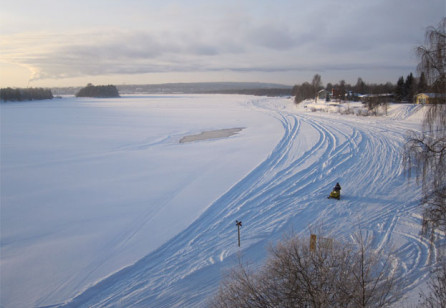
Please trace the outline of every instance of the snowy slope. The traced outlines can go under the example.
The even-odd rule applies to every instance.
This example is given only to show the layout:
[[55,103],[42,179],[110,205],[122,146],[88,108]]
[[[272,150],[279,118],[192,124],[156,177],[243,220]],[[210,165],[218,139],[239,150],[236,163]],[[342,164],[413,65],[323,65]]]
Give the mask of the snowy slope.
[[[239,96],[204,96],[128,98],[129,105],[122,107],[117,101],[89,102],[79,106],[76,100],[56,106],[49,102],[43,113],[63,113],[65,108],[79,108],[73,115],[88,111],[81,122],[100,130],[107,128],[81,150],[75,138],[70,138],[77,152],[70,158],[25,164],[13,157],[18,152],[12,140],[16,133],[2,134],[2,306],[12,307],[17,303],[40,306],[65,303],[65,307],[196,307],[205,304],[206,298],[214,293],[223,273],[238,262],[238,256],[249,262],[259,262],[266,257],[266,247],[291,230],[303,236],[309,236],[309,228],[322,228],[329,236],[346,241],[359,229],[374,239],[375,248],[396,249],[398,258],[396,264],[410,302],[429,273],[427,265],[436,257],[437,252],[429,249],[429,243],[419,236],[420,216],[417,204],[421,194],[416,182],[407,182],[401,166],[401,149],[407,129],[419,129],[418,109],[407,105],[392,106],[387,117],[360,117],[308,111],[294,105],[288,99]],[[41,186],[38,193],[21,195],[19,171],[27,175],[44,174],[43,179],[57,185],[58,162],[71,173],[82,167],[89,171],[46,191]],[[226,139],[177,144],[181,137],[206,129],[245,127],[239,134]],[[29,106],[2,108],[2,125],[17,129],[17,120],[19,107],[28,110]],[[333,185],[340,181],[343,198],[339,201],[325,199]],[[19,222],[35,219],[43,208],[46,227],[31,223],[28,230]],[[14,208],[18,205],[27,210],[33,209],[28,200],[40,197],[39,212],[28,214]],[[62,211],[53,212],[57,193],[68,197]],[[242,248],[238,249],[235,220],[242,220]],[[25,278],[34,294],[24,299],[19,297]],[[33,275],[32,263],[42,267],[43,283]],[[67,123],[58,123],[54,117],[49,128],[66,129]],[[88,182],[79,188],[66,187],[81,179]],[[68,149],[57,149],[55,153],[65,157]],[[43,264],[46,258],[54,259],[57,264]],[[50,210],[42,206],[49,197]],[[89,122],[92,109],[97,118]],[[77,121],[67,122],[78,129]],[[42,150],[44,139],[35,148]],[[68,250],[65,254],[58,252],[61,247]],[[111,194],[105,201],[100,197]],[[21,256],[29,250],[30,256]],[[61,143],[70,149],[68,142]],[[59,138],[67,136],[66,131]]]

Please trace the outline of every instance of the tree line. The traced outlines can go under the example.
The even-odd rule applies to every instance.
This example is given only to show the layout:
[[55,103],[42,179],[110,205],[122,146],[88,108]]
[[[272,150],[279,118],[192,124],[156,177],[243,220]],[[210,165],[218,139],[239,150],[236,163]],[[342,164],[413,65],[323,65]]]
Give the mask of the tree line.
[[4,88],[0,89],[0,100],[7,102],[8,101],[27,101],[38,100],[53,99],[53,95],[51,89],[37,88],[13,88],[7,87],[9,88]]
[[332,99],[343,100],[360,101],[360,96],[369,95],[391,95],[394,101],[401,102],[407,102],[412,103],[416,94],[425,92],[430,90],[426,77],[424,72],[421,72],[420,77],[416,79],[411,72],[405,79],[404,76],[400,76],[396,84],[390,82],[378,84],[374,83],[366,83],[360,76],[357,80],[356,84],[352,85],[343,80],[335,84],[329,83],[324,87],[322,83],[321,76],[318,74],[314,75],[312,82],[305,82],[299,85],[295,85],[292,89],[292,94],[295,98],[295,102],[298,103],[306,99],[314,99],[319,91],[325,88],[329,93],[333,93]]

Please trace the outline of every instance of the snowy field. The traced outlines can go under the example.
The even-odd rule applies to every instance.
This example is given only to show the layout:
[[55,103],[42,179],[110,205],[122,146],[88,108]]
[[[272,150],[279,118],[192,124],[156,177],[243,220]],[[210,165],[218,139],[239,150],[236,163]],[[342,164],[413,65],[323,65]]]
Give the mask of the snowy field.
[[[126,96],[116,99],[89,99],[67,98],[49,101],[1,104],[1,303],[1,307],[83,306],[90,307],[200,307],[215,292],[222,274],[237,263],[239,254],[247,262],[260,262],[267,256],[266,248],[290,231],[307,238],[310,228],[322,228],[327,235],[350,243],[352,234],[362,229],[378,249],[396,249],[397,255],[396,268],[404,282],[402,303],[415,304],[420,290],[429,276],[429,264],[437,257],[438,251],[429,248],[429,242],[419,236],[421,191],[414,181],[408,182],[401,166],[401,149],[408,129],[419,129],[422,111],[417,105],[392,105],[386,116],[372,117],[342,115],[329,108],[321,112],[307,104],[296,107],[291,99],[228,95],[162,95],[158,96]],[[336,181],[342,184],[342,199],[338,201],[326,198]],[[235,220],[243,221],[241,250],[237,246],[237,231]],[[201,137],[179,143],[187,136],[204,136],[211,139]]]

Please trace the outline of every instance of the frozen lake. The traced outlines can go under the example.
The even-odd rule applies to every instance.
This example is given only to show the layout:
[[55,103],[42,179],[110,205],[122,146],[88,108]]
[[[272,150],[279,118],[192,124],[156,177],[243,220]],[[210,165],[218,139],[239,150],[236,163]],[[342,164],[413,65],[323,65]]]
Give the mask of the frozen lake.
[[[115,99],[88,99],[66,98],[59,100],[1,104],[1,177],[2,181],[1,206],[1,271],[2,275],[1,302],[6,307],[45,305],[65,300],[96,281],[148,254],[189,225],[214,201],[267,157],[282,133],[280,123],[270,120],[268,115],[261,111],[256,111],[244,96],[140,96]],[[180,138],[202,132],[234,127],[246,127],[245,131],[228,138],[179,145]]]
[[[198,307],[216,290],[223,271],[235,265],[238,252],[235,219],[243,220],[241,252],[247,260],[260,261],[266,257],[266,247],[291,229],[299,235],[307,236],[311,226],[322,226],[330,235],[348,242],[352,233],[362,230],[374,238],[375,248],[395,247],[398,252],[398,270],[405,281],[406,300],[412,300],[429,275],[428,265],[436,256],[436,250],[429,252],[429,243],[419,237],[420,219],[418,203],[421,193],[415,182],[408,183],[401,166],[401,149],[407,129],[418,129],[420,121],[417,109],[407,105],[392,106],[387,117],[342,116],[328,112],[309,112],[310,108],[296,107],[290,99],[227,95],[162,95],[158,96],[132,96],[115,99],[87,99],[67,98],[49,101],[1,104],[1,305],[5,307],[28,307],[54,305],[97,307],[115,306]],[[328,200],[326,196],[337,181],[341,182],[343,194],[341,201]],[[191,137],[199,142],[179,142]]]

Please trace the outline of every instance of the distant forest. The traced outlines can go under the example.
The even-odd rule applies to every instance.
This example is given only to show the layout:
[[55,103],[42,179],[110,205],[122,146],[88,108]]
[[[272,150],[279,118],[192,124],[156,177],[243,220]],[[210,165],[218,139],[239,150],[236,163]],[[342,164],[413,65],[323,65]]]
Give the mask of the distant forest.
[[87,86],[81,89],[76,93],[76,97],[90,97],[103,98],[107,98],[120,97],[118,89],[113,85],[105,85],[95,86],[91,84],[88,84]]
[[27,101],[38,100],[53,99],[53,95],[51,89],[37,88],[13,88],[7,87],[9,88],[4,88],[0,89],[0,100],[5,102],[10,101]]

